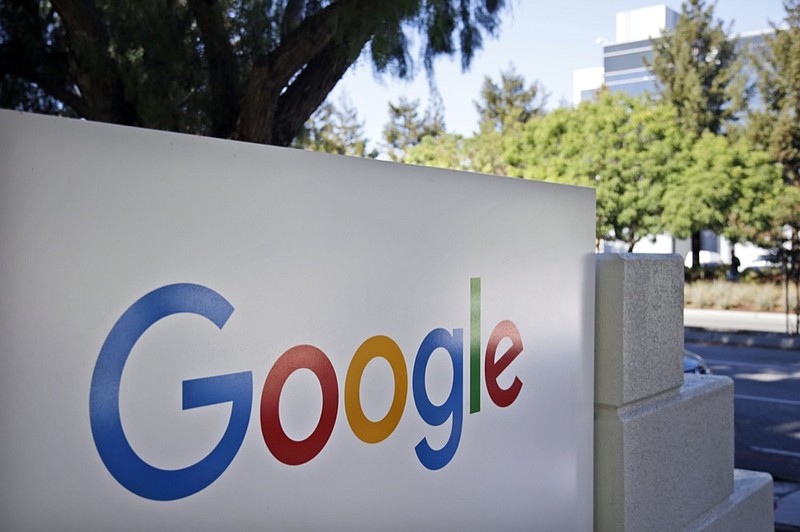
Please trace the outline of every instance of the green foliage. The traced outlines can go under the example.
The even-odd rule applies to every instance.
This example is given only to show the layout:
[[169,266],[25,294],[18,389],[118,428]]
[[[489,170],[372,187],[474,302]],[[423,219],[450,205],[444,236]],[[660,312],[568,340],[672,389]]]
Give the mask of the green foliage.
[[109,32],[116,37],[110,43],[109,57],[118,66],[126,101],[135,102],[136,124],[156,129],[190,132],[211,135],[211,124],[204,119],[202,109],[210,105],[211,94],[203,70],[207,67],[202,54],[193,49],[201,39],[199,28],[191,23],[192,17],[188,4],[148,0],[138,1],[134,10],[128,2],[109,0],[97,4],[107,22]]
[[408,149],[404,162],[506,176],[509,171],[505,158],[509,144],[529,120],[543,115],[546,95],[542,86],[537,82],[527,86],[523,76],[511,69],[501,73],[499,84],[485,76],[479,99],[475,105],[480,116],[479,131],[469,138],[440,132],[426,136]]
[[533,117],[543,115],[547,97],[541,84],[537,82],[527,86],[524,77],[516,73],[512,66],[509,70],[501,72],[501,78],[499,83],[494,82],[490,77],[485,76],[481,90],[480,99],[475,104],[480,116],[480,133],[495,131],[501,134],[524,124]]
[[706,132],[698,139],[684,133],[677,110],[667,103],[605,92],[596,102],[585,102],[575,109],[558,109],[539,119],[530,121],[506,159],[514,176],[594,187],[597,192],[597,239],[619,239],[628,244],[629,250],[644,236],[666,230],[681,239],[701,229],[710,228],[735,241],[752,240],[770,225],[780,193],[780,173],[765,152],[756,149],[744,138],[734,142],[726,137]]
[[781,190],[780,170],[771,161],[767,154],[754,148],[746,139],[733,140],[707,131],[694,142],[684,156],[685,163],[682,171],[671,174],[663,197],[665,229],[678,238],[685,238],[702,229],[710,229],[727,237],[733,241],[755,241],[756,235],[767,228],[771,222],[774,207]]
[[[799,107],[785,104],[799,85],[791,65],[800,65],[798,45],[781,40],[783,63],[773,62],[770,72],[791,76],[791,80],[770,81],[766,84],[784,103],[767,108],[776,110],[753,115],[748,126],[767,135],[745,134],[745,127],[733,128],[731,121],[747,93],[739,73],[739,60],[721,25],[702,1],[692,1],[685,7],[678,29],[662,41],[655,62],[666,60],[672,72],[663,96],[635,98],[603,91],[596,102],[587,102],[574,109],[561,108],[545,114],[536,100],[542,92],[536,83],[527,89],[523,79],[512,72],[502,74],[500,84],[486,79],[477,108],[481,116],[478,133],[470,137],[446,134],[423,139],[408,151],[406,162],[493,173],[593,187],[597,190],[597,239],[621,239],[631,248],[644,236],[667,231],[682,239],[709,228],[736,242],[770,243],[762,236],[781,234],[786,220],[797,220],[800,203],[800,187],[782,186],[781,169],[786,169],[789,158],[781,165],[774,164],[778,153],[794,155],[791,142]],[[774,137],[782,140],[771,152],[767,152]],[[789,0],[795,11],[800,0]]]
[[509,141],[517,134],[526,123],[532,119],[543,115],[547,97],[543,86],[538,82],[527,85],[523,76],[517,74],[512,66],[506,71],[501,71],[499,84],[485,76],[479,99],[475,104],[480,117],[479,122],[479,132],[468,143],[468,158],[472,170],[478,172],[505,175],[509,172],[505,159]]
[[435,137],[430,136],[422,138],[421,142],[408,151],[405,157],[405,163],[466,171],[473,170],[472,163],[469,157],[469,153],[473,139],[449,133],[444,133]]
[[[775,163],[779,163],[783,173],[783,188],[771,206],[772,222],[756,239],[762,246],[775,248],[783,256],[786,279],[795,282],[795,292],[800,294],[800,0],[785,0],[784,5],[786,14],[784,27],[775,27],[775,34],[766,40],[768,45],[763,56],[754,58],[759,71],[758,88],[764,105],[750,115],[750,135],[756,144],[766,149]],[[800,296],[795,303],[796,327],[800,329]]]
[[[680,15],[674,31],[663,32],[661,37],[653,42],[654,52],[651,68],[657,77],[661,97],[676,108],[681,126],[686,133],[698,137],[707,132],[714,134],[722,133],[730,122],[746,107],[751,90],[742,72],[742,59],[738,56],[734,41],[730,38],[721,21],[715,19],[713,13],[714,5],[706,5],[705,0],[688,0],[683,3]],[[700,246],[699,231],[705,227],[697,227],[692,235],[693,268],[698,267]]]
[[760,235],[774,224],[775,213],[800,206],[800,197],[785,194],[781,187],[780,168],[773,163],[768,154],[743,135],[735,139],[706,130],[699,136],[688,134],[678,109],[662,99],[603,92],[596,102],[585,102],[576,108],[559,108],[547,114],[531,103],[540,91],[531,89],[523,99],[511,96],[523,94],[524,82],[512,73],[503,75],[503,85],[486,81],[478,108],[482,115],[480,131],[471,137],[445,134],[423,138],[407,151],[405,162],[457,169],[501,174],[592,187],[597,191],[597,239],[620,239],[631,249],[642,237],[667,231],[682,239],[709,227],[734,241],[758,241]]
[[686,140],[678,125],[674,108],[666,105],[656,105],[645,99],[619,94],[603,93],[597,102],[585,102],[575,109],[558,109],[540,119],[529,122],[508,160],[513,174],[521,177],[594,187],[597,191],[597,239],[615,238],[626,242],[630,249],[644,236],[658,233],[663,227],[661,199],[672,175],[680,172],[685,158]]
[[767,46],[762,56],[755,57],[755,62],[759,72],[758,89],[764,106],[751,112],[751,137],[769,152],[774,161],[781,163],[784,173],[784,180],[789,185],[800,186],[800,0],[786,0],[785,5],[787,12],[784,28],[775,28],[775,34],[767,39]]
[[343,97],[338,107],[328,101],[317,109],[293,143],[293,147],[328,153],[351,156],[376,158],[378,154],[376,150],[368,151],[367,146],[367,140],[364,134],[364,124],[358,120],[357,110]]
[[413,36],[421,36],[421,60],[430,72],[435,56],[459,54],[466,69],[485,34],[496,35],[504,0],[153,0],[7,0],[0,3],[0,101],[3,107],[84,117],[89,119],[288,146],[314,111],[321,104],[346,71],[366,49],[377,71],[406,77],[415,74],[409,50]]
[[432,101],[422,117],[419,110],[420,100],[409,101],[402,96],[397,104],[389,103],[389,109],[390,121],[384,126],[383,135],[388,155],[392,161],[401,162],[406,162],[408,152],[425,139],[438,137],[445,133],[444,113],[442,101],[438,95],[434,94]]
[[661,97],[677,109],[680,122],[685,130],[699,136],[705,131],[716,133],[722,132],[726,123],[735,117],[746,105],[750,90],[747,86],[742,75],[742,62],[737,54],[734,41],[730,39],[721,21],[714,19],[713,4],[706,6],[705,0],[689,0],[682,5],[682,10],[674,31],[664,32],[660,38],[653,41],[654,53],[651,67],[658,79]]

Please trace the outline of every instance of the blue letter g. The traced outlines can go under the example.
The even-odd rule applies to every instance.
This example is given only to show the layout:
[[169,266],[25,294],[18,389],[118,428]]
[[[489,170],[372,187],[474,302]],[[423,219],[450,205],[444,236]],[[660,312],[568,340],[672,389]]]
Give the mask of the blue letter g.
[[174,500],[189,496],[205,488],[224,472],[240,448],[249,422],[252,398],[252,372],[244,372],[183,381],[183,408],[187,409],[232,401],[231,417],[223,437],[212,451],[200,461],[183,469],[167,470],[156,468],[143,461],[130,446],[122,427],[119,408],[119,392],[122,373],[127,359],[136,342],[149,327],[163,318],[178,313],[192,313],[205,317],[221,329],[233,311],[233,307],[221,295],[203,286],[191,284],[173,284],[154,290],[135,302],[118,320],[105,340],[95,366],[90,388],[90,423],[96,447],[103,462],[117,481],[132,492],[151,500]]

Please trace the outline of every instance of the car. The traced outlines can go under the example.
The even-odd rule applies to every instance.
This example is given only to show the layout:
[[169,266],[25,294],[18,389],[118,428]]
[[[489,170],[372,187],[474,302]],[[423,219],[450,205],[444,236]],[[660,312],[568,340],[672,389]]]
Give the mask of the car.
[[712,373],[706,362],[701,356],[688,350],[684,350],[684,374],[693,374],[708,375]]
[[[699,256],[700,266],[704,268],[714,268],[724,264],[721,254],[715,251],[701,250]],[[691,268],[693,264],[693,255],[690,250],[686,255],[684,263],[685,267]]]
[[780,256],[774,252],[759,255],[755,260],[748,264],[744,269],[761,272],[768,270],[781,268],[782,264]]

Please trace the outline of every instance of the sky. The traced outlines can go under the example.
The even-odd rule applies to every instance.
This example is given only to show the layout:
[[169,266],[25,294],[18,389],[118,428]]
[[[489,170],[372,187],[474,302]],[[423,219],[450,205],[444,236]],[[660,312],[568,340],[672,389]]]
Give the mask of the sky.
[[[504,13],[497,38],[485,37],[483,48],[476,53],[469,71],[461,72],[460,56],[440,58],[434,63],[436,86],[444,102],[447,131],[468,135],[477,131],[478,115],[473,102],[478,99],[484,77],[500,80],[500,73],[512,67],[529,83],[538,80],[549,94],[547,107],[551,109],[572,102],[572,74],[575,69],[602,66],[602,42],[614,43],[616,12],[662,4],[680,13],[681,0],[658,1],[629,0],[507,0],[508,7]],[[348,71],[330,96],[330,100],[337,104],[344,98],[357,109],[371,146],[376,147],[382,142],[381,132],[388,119],[388,103],[398,101],[401,96],[420,100],[422,110],[427,104],[430,93],[427,77],[420,61],[416,60],[417,72],[413,81],[396,80],[387,75],[377,79],[368,60],[364,56]],[[732,23],[732,34],[769,28],[769,21],[780,22],[784,15],[782,0],[716,0],[714,14],[727,24]]]

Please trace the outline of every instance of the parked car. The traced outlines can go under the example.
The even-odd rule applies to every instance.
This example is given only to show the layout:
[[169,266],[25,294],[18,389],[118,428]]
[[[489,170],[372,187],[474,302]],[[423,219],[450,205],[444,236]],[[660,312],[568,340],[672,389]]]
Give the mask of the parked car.
[[[701,249],[699,257],[700,261],[700,266],[706,268],[714,268],[722,265],[724,262],[720,253],[714,251],[702,250]],[[688,268],[691,268],[693,264],[693,255],[690,250],[685,257],[684,265]]]
[[688,350],[684,350],[684,374],[699,374],[704,375],[711,374],[711,371],[706,362],[701,356]]
[[777,253],[772,252],[760,255],[753,261],[746,266],[744,270],[751,270],[761,272],[767,270],[782,268],[781,260]]

